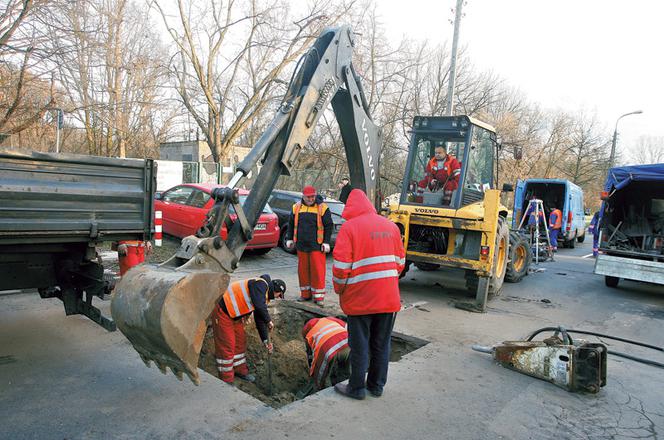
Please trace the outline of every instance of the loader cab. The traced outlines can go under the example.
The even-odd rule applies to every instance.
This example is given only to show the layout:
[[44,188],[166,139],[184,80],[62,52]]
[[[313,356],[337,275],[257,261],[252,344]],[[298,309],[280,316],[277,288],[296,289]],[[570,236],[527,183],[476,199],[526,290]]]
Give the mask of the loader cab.
[[[496,140],[495,131],[490,125],[466,116],[426,117],[417,115],[414,120],[404,183],[400,203],[419,206],[443,207],[456,209],[483,200],[485,190],[495,187]],[[447,157],[441,160],[441,153],[446,153]]]

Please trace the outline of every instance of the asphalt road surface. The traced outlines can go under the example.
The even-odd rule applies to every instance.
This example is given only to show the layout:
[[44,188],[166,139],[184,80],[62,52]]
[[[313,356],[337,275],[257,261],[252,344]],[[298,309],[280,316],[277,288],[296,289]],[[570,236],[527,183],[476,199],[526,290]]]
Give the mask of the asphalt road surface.
[[[109,333],[82,316],[65,317],[61,303],[55,299],[41,300],[35,292],[0,293],[0,438],[12,439],[255,438],[366,438],[497,439],[659,438],[664,435],[664,370],[617,357],[608,358],[608,384],[596,395],[570,393],[553,385],[496,365],[488,355],[471,351],[471,344],[489,345],[507,340],[519,340],[537,328],[553,325],[592,330],[663,346],[664,288],[623,280],[617,289],[606,288],[602,277],[592,274],[593,263],[588,242],[573,249],[560,249],[555,262],[540,263],[540,272],[532,273],[519,284],[505,284],[502,294],[491,300],[486,314],[472,314],[453,307],[455,301],[466,299],[461,275],[452,271],[422,272],[413,268],[400,283],[405,310],[399,314],[395,330],[428,340],[428,344],[390,365],[389,381],[382,398],[351,401],[328,389],[277,410],[203,372],[200,387],[145,367],[121,332]],[[264,256],[245,256],[235,278],[267,273],[286,279],[290,288],[287,296],[294,299],[297,289],[296,259],[278,249]],[[664,354],[606,341],[610,348],[664,362]],[[336,297],[328,283],[328,308],[333,311]],[[107,300],[100,305],[107,312]]]

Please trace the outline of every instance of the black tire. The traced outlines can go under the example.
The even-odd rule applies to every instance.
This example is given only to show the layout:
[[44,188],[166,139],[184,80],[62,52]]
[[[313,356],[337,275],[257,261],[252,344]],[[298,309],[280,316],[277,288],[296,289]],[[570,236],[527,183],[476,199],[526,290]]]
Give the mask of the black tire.
[[527,276],[530,263],[532,260],[532,252],[528,243],[521,235],[516,232],[510,232],[510,242],[509,259],[505,276],[505,280],[508,282],[513,283],[519,282],[523,277]]
[[414,262],[415,266],[420,270],[425,271],[433,271],[437,270],[441,266],[438,264],[422,262]]
[[584,234],[577,237],[578,244],[579,243],[583,243],[585,239],[585,232]]
[[279,242],[279,246],[285,251],[290,254],[296,254],[296,250],[294,246],[292,249],[288,249],[286,246],[288,227],[284,226],[281,233]]
[[567,247],[571,249],[573,249],[575,248],[576,240],[573,238],[567,242]]
[[618,286],[620,278],[611,276],[605,276],[605,285],[608,287],[615,288]]

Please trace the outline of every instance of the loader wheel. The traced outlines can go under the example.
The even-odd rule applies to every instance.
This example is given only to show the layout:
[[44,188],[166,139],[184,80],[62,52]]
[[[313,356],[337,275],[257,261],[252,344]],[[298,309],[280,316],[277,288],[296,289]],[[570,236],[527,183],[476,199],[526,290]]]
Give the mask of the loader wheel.
[[505,277],[506,282],[517,283],[524,277],[528,275],[528,270],[532,256],[532,252],[526,240],[516,232],[510,232],[510,241],[509,260]]
[[[493,273],[489,281],[488,294],[496,296],[500,294],[501,289],[504,282],[507,268],[508,253],[509,247],[509,230],[502,216],[498,222],[498,230],[496,238],[496,243],[494,252]],[[471,294],[476,294],[479,281],[478,277],[473,271],[467,270],[465,274],[466,282],[466,287]]]
[[425,271],[432,271],[436,270],[441,266],[438,264],[429,263],[423,262],[414,262],[415,266],[420,270]]

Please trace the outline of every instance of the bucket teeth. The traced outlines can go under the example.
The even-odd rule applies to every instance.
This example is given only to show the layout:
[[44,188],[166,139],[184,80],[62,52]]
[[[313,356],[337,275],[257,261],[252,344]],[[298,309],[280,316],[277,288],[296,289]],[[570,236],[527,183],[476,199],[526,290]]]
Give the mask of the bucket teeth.
[[187,375],[192,382],[193,383],[196,385],[200,385],[200,378],[198,377],[196,377],[188,372],[187,371]]
[[162,374],[167,374],[167,369],[166,365],[160,362],[155,360],[155,362],[159,370]]
[[151,367],[151,360],[146,356],[142,354],[140,356],[142,361],[143,361],[145,365],[149,368]]
[[176,368],[171,367],[171,369],[173,373],[178,379],[178,380],[183,381],[183,372],[180,370],[179,370]]

